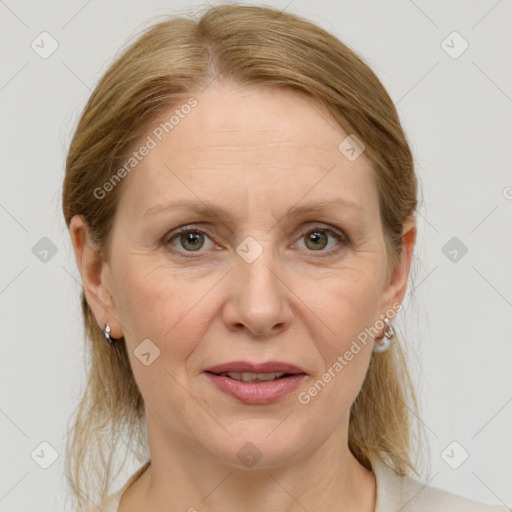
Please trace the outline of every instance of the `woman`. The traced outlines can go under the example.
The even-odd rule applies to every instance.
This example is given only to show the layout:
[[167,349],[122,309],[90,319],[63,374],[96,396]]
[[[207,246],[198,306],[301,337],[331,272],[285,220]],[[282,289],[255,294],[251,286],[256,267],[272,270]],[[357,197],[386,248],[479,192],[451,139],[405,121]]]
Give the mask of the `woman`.
[[[318,27],[291,14],[253,6],[224,6],[209,10],[197,21],[176,17],[150,27],[107,71],[86,106],[69,149],[63,192],[63,207],[83,285],[82,306],[91,355],[89,378],[69,443],[67,466],[79,508],[112,512],[188,510],[329,510],[368,512],[474,510],[504,511],[419,483],[413,460],[412,417],[417,402],[392,323],[405,295],[416,235],[417,185],[411,153],[391,99],[372,71],[345,45]],[[144,463],[117,492],[111,493],[112,456],[124,435]]]

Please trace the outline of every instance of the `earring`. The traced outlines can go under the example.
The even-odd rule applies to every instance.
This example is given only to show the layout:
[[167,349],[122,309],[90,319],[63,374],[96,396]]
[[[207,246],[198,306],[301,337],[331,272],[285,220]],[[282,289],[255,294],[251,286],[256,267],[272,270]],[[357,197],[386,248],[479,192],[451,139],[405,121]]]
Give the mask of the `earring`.
[[384,352],[390,348],[394,341],[395,336],[395,332],[388,318],[383,318],[386,326],[382,338],[378,339],[375,339],[373,349],[374,352]]
[[105,328],[104,327],[103,332],[104,334],[106,339],[106,343],[109,345],[111,345],[115,342],[115,338],[114,338],[110,335],[111,329],[108,322],[107,321]]

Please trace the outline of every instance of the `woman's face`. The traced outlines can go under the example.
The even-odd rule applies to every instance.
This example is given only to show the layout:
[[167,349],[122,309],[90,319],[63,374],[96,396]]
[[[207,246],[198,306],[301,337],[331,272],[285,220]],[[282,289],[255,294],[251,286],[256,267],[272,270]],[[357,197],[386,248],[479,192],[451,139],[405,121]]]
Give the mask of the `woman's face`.
[[[178,108],[181,114],[169,132],[154,130],[140,140],[150,149],[125,179],[113,231],[111,259],[102,268],[102,283],[112,296],[109,319],[113,336],[125,336],[133,371],[145,403],[150,438],[178,449],[187,446],[196,454],[241,467],[251,458],[261,467],[274,467],[304,458],[330,443],[346,447],[349,410],[361,387],[372,352],[372,337],[362,344],[360,336],[404,297],[409,260],[403,257],[397,270],[391,275],[383,238],[376,185],[364,153],[354,160],[344,141],[348,135],[313,101],[291,91],[228,87],[215,84],[193,96],[198,103],[190,109],[175,107],[161,119],[165,123]],[[264,373],[301,373],[269,382],[239,382],[243,373]],[[212,375],[207,369],[236,372],[230,376]],[[270,363],[267,367],[250,366]]]

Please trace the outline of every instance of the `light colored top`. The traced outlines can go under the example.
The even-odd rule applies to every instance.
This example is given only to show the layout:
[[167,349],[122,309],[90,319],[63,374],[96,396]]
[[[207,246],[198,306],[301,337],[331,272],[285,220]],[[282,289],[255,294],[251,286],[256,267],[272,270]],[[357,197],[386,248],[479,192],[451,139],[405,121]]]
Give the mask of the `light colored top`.
[[[376,507],[374,512],[510,512],[506,506],[490,505],[468,499],[441,489],[426,485],[408,476],[398,477],[391,468],[378,459],[372,459],[372,467],[376,480]],[[91,507],[87,512],[99,509],[103,512],[118,512],[119,503],[124,492],[146,469],[151,462],[148,461],[132,474],[122,488],[116,492],[104,498],[98,507]]]

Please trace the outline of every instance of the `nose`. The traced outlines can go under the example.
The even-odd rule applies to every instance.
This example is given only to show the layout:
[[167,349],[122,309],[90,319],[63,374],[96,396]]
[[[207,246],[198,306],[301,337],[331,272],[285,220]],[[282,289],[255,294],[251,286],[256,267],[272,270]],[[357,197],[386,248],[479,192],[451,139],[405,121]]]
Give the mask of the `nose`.
[[247,331],[250,335],[262,338],[276,335],[289,327],[292,320],[292,314],[288,298],[291,292],[284,281],[284,272],[273,259],[271,248],[264,248],[262,253],[253,261],[249,263],[237,255],[235,259],[233,270],[229,273],[228,292],[228,297],[223,310],[223,319],[229,330],[236,331]]

